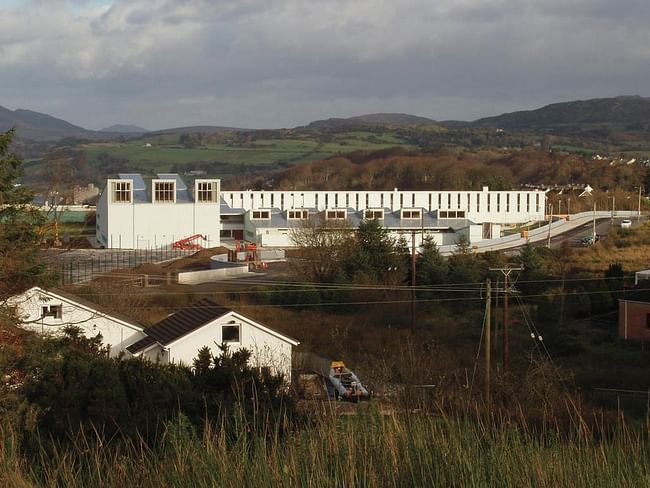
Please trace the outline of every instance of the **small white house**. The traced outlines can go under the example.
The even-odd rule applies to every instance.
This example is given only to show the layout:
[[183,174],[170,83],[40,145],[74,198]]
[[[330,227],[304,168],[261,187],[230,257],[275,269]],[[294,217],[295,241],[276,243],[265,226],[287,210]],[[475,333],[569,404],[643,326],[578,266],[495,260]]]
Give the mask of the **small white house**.
[[85,337],[92,338],[101,334],[103,344],[109,346],[111,356],[116,356],[126,350],[127,346],[144,337],[143,327],[133,320],[114,312],[106,310],[99,306],[74,295],[58,290],[46,290],[38,287],[34,287],[9,299],[8,304],[15,308],[18,317],[21,321],[21,328],[44,334],[61,334],[66,326],[74,326],[80,328]]
[[292,347],[299,345],[298,341],[271,329],[229,309],[223,307],[208,299],[204,299],[171,315],[155,325],[144,330],[145,337],[129,346],[127,350],[134,355],[165,363],[180,363],[191,366],[200,348],[207,346],[215,356],[220,353],[218,345],[227,344],[232,352],[244,348],[251,352],[250,365],[256,367],[269,367],[273,372],[281,374],[290,382]]

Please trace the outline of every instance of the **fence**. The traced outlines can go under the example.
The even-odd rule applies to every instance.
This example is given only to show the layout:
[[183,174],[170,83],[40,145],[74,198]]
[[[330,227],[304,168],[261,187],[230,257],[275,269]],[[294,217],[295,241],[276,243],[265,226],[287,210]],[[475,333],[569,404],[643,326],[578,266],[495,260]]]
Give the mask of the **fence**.
[[50,271],[56,274],[60,285],[67,285],[78,284],[91,281],[107,273],[122,269],[130,269],[146,263],[158,263],[187,256],[192,254],[196,251],[188,251],[168,249],[143,249],[141,250],[108,250],[94,251],[98,256],[89,258],[72,254],[68,256],[62,255],[49,265]]

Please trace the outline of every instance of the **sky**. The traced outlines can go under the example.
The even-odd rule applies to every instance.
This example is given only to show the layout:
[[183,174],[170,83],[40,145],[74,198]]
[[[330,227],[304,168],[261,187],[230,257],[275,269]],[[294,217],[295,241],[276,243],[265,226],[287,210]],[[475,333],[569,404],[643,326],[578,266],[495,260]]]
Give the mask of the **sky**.
[[119,123],[134,124],[151,129],[203,124],[253,128],[294,127],[318,119],[381,112],[409,113],[439,120],[469,120],[516,110],[532,109],[554,102],[622,95],[650,96],[650,1],[644,0],[53,0],[0,0],[0,105],[10,109],[25,108],[51,114],[92,130]]

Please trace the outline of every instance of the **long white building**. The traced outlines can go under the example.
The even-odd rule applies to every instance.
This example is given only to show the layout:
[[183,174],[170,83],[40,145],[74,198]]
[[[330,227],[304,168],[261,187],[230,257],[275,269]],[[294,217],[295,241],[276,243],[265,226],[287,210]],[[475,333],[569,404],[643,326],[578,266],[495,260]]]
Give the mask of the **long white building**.
[[109,179],[97,205],[97,240],[106,248],[155,248],[169,245],[181,239],[200,234],[203,238],[198,242],[205,247],[218,246],[223,241],[242,239],[264,246],[288,247],[293,245],[291,231],[303,225],[306,219],[337,220],[356,227],[363,219],[376,219],[396,236],[403,234],[409,238],[415,230],[417,246],[426,235],[441,245],[455,244],[462,234],[472,242],[499,237],[502,226],[545,219],[546,196],[544,191],[490,191],[486,186],[480,191],[297,191],[221,191],[219,179],[196,179],[191,192],[177,174],[160,174],[147,186],[141,176],[136,174],[120,174],[118,179]]

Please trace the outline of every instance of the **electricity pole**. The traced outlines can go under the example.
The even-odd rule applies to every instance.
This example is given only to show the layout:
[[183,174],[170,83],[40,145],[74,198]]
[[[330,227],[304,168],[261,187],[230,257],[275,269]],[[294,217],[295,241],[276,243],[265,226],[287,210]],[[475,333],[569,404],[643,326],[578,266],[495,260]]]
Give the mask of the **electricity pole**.
[[491,379],[491,346],[490,342],[491,338],[491,282],[489,278],[486,281],[486,306],[485,329],[484,333],[485,339],[484,345],[485,367],[485,397],[488,408],[491,403],[491,387],[490,383]]
[[522,271],[524,267],[518,267],[516,268],[488,268],[492,271],[499,271],[503,274],[504,278],[503,301],[503,367],[505,372],[508,372],[509,360],[509,277],[512,271]]
[[416,303],[416,293],[415,289],[416,283],[416,253],[415,240],[416,232],[414,229],[411,236],[412,242],[411,267],[411,323],[410,325],[411,333],[413,333],[415,327]]

